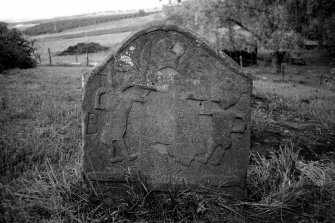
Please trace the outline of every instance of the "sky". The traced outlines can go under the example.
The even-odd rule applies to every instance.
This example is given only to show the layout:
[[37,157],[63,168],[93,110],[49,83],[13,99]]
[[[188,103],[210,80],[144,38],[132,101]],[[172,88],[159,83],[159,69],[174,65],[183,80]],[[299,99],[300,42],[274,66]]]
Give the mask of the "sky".
[[12,22],[25,21],[29,20],[49,18],[82,14],[97,12],[113,11],[124,10],[135,10],[151,8],[158,7],[163,4],[158,0],[51,0],[1,0],[0,15],[0,21]]

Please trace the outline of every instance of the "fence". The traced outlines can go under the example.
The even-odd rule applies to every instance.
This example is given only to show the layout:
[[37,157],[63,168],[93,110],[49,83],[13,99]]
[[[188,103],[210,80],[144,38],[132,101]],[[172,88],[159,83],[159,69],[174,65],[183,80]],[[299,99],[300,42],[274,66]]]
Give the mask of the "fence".
[[105,57],[106,58],[109,53],[109,51],[108,50],[104,51],[98,50],[90,50],[86,51],[86,53],[82,51],[72,51],[71,54],[62,55],[62,53],[60,52],[53,52],[51,48],[47,48],[47,52],[45,53],[40,54],[36,57],[38,61],[41,65],[58,66],[96,66],[102,63]]
[[233,59],[236,63],[237,63],[242,67],[249,66],[257,64],[257,52],[248,52],[243,50],[239,51],[230,51],[225,49],[223,52]]
[[[51,48],[47,48],[48,52],[41,58],[41,55],[38,59],[40,64],[47,65],[73,66],[96,66],[100,64],[104,59],[108,55],[109,51],[94,50],[90,49],[86,53],[82,51],[77,51],[75,50],[71,52],[73,54],[62,55],[61,52],[53,52]],[[257,54],[254,52],[250,53],[243,51],[232,51],[224,50],[223,52],[229,56],[235,61],[242,67],[248,66],[252,65],[257,64]]]
[[[111,52],[109,51],[93,50],[91,49],[86,52],[73,50],[71,55],[62,55],[61,52],[53,52],[51,48],[47,48],[47,52],[43,54],[38,58],[37,58],[41,65],[69,66],[75,66],[92,67],[97,66],[102,63],[107,56]],[[242,67],[246,67],[252,65],[257,64],[257,55],[255,51],[250,53],[243,51],[232,51],[224,50],[224,52],[240,65]],[[319,71],[318,67],[318,78],[320,78],[320,85],[329,86],[327,85],[335,86],[335,71],[332,70],[332,75],[330,76],[328,75],[329,71]],[[286,67],[289,63],[292,63],[292,61],[284,61],[287,63],[283,63],[281,69],[281,79],[284,80],[288,78],[286,73],[290,73]],[[335,66],[335,61],[334,57],[327,57],[326,60],[330,62],[330,66]],[[307,65],[313,63],[312,61],[308,61]]]

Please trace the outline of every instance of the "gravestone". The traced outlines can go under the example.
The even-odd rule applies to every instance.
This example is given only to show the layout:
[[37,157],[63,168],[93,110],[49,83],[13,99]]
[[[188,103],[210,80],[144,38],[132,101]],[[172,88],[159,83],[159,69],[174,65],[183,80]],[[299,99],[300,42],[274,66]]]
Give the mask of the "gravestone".
[[124,41],[120,47],[106,59],[104,63],[92,72],[86,84],[83,102],[83,144],[84,156],[83,169],[86,176],[93,182],[103,182],[112,185],[124,184],[127,172],[140,172],[156,190],[167,190],[176,185],[196,189],[201,187],[224,188],[235,193],[242,190],[245,186],[250,144],[250,102],[252,86],[252,79],[242,72],[238,65],[224,54],[220,54],[204,41],[190,32],[175,26],[163,25],[146,28],[136,33]]

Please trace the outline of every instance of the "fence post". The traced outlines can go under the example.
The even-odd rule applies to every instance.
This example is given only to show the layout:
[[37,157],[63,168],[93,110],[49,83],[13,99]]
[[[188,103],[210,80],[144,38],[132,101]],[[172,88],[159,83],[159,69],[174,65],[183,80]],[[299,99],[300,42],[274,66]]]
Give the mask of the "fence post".
[[285,69],[285,67],[283,63],[281,65],[282,81],[284,81]]
[[78,62],[78,59],[76,54],[75,57],[76,62]]
[[50,48],[48,48],[49,60],[49,65],[52,65],[52,61],[51,56]]
[[86,66],[89,66],[89,59],[88,52],[86,52]]
[[[85,72],[83,72],[82,75],[82,90],[84,90],[85,84]],[[82,94],[82,100],[84,95],[85,94]]]
[[240,65],[243,69],[243,59],[241,54],[239,58],[240,64]]

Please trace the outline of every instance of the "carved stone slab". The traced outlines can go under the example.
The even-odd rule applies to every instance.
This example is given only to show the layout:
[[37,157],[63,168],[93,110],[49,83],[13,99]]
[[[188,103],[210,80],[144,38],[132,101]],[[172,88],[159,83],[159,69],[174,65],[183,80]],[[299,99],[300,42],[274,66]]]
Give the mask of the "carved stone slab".
[[250,102],[252,86],[251,78],[242,72],[238,66],[225,55],[217,53],[214,49],[194,34],[175,26],[154,26],[138,32],[130,37],[91,74],[86,85],[82,108],[83,112],[83,144],[84,156],[83,169],[90,180],[101,182],[122,183],[125,179],[124,173],[140,171],[157,190],[164,190],[176,185],[196,188],[200,186],[243,189],[246,179],[250,142]]

